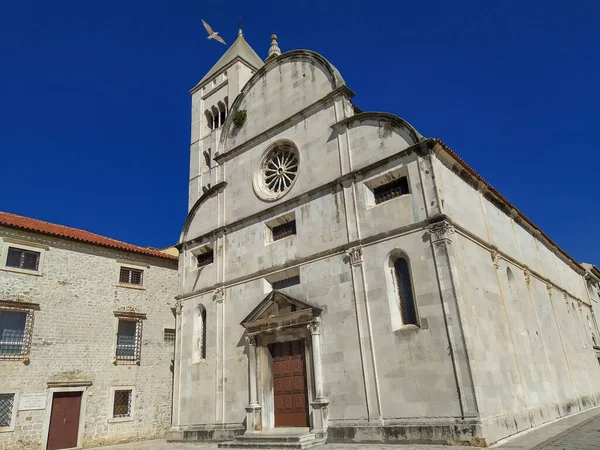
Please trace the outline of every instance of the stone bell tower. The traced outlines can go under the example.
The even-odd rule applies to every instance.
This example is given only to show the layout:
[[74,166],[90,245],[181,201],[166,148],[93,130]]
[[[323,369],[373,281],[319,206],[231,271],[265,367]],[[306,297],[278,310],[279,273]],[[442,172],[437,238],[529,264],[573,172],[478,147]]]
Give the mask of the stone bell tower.
[[215,163],[213,158],[218,149],[221,128],[227,117],[229,108],[245,84],[256,71],[264,64],[262,60],[246,41],[240,28],[236,40],[216,63],[191,91],[192,97],[192,112],[188,211],[207,188],[215,184]]

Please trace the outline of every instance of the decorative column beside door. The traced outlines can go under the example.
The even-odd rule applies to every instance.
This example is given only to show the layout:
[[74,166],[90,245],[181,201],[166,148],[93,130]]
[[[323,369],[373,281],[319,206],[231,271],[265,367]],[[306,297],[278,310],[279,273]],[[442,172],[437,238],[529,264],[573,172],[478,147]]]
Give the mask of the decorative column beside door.
[[246,408],[247,417],[246,428],[246,433],[252,433],[262,430],[261,411],[261,407],[257,400],[257,378],[258,372],[257,368],[256,347],[256,340],[255,336],[247,336],[246,339],[247,344],[248,364],[249,401],[249,404]]
[[321,316],[316,316],[307,326],[311,334],[311,341],[315,396],[311,404],[313,411],[313,423],[312,431],[316,434],[317,438],[325,437],[327,426],[327,407],[329,403],[328,399],[324,397],[323,388],[322,367],[320,337]]

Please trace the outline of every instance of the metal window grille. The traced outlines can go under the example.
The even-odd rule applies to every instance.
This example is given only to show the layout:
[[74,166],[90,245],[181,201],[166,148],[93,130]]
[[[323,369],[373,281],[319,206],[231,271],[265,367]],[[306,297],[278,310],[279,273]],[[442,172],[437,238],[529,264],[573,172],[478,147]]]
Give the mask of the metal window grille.
[[279,240],[288,236],[296,234],[296,220],[291,220],[291,221],[272,227],[272,231],[273,241]]
[[31,334],[33,323],[33,315],[32,311],[23,311],[8,309],[0,309],[0,359],[20,359],[29,354],[31,339]]
[[394,261],[394,271],[399,299],[399,306],[403,324],[417,324],[416,314],[413,296],[412,287],[409,270],[408,263],[405,258],[399,258]]
[[409,193],[409,190],[407,177],[401,177],[383,185],[373,189],[373,192],[375,200],[375,204],[378,204],[399,196],[404,195]]
[[164,331],[164,342],[171,343],[175,343],[176,337],[176,333],[175,329],[165,328]]
[[7,257],[6,266],[16,268],[37,271],[39,267],[40,252],[31,251],[18,248],[9,247]]
[[11,393],[2,393],[0,396],[0,427],[7,427],[11,425],[12,415],[14,403],[15,394]]
[[199,354],[200,359],[206,359],[206,310],[203,309],[201,313],[199,318],[200,322],[199,326],[200,324],[197,340],[198,338]]
[[281,280],[275,281],[272,284],[273,289],[280,289],[288,287],[295,285],[300,284],[300,277],[298,276],[295,276],[287,278]]
[[143,285],[143,270],[130,268],[126,267],[121,267],[120,272],[119,282],[122,284]]
[[197,263],[197,267],[199,268],[207,265],[213,263],[214,259],[214,253],[213,249],[208,249],[208,251],[196,255]]
[[141,332],[142,324],[141,320],[131,319],[119,319],[117,336],[116,359],[122,361],[136,363],[140,361],[141,345]]
[[131,417],[132,409],[132,390],[115,390],[114,394],[113,411],[113,418],[120,418]]

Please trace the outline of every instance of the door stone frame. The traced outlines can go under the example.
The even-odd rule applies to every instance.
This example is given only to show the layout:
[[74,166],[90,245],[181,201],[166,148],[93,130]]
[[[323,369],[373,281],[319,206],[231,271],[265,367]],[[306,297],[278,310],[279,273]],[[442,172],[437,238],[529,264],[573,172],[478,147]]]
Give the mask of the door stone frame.
[[83,437],[85,426],[85,414],[87,402],[87,392],[92,383],[88,382],[75,383],[71,382],[60,383],[54,383],[48,382],[48,388],[45,415],[42,430],[42,439],[41,450],[46,450],[49,435],[51,414],[52,412],[53,398],[55,393],[70,392],[82,392],[81,399],[77,438],[77,447],[73,447],[65,450],[81,449],[83,444]]
[[[274,422],[273,387],[272,360],[268,347],[272,343],[300,340],[304,341],[305,362],[310,430],[319,438],[326,437],[328,400],[323,393],[323,387],[320,338],[322,309],[303,301],[292,298],[278,291],[273,291],[240,323],[246,330],[246,354],[248,358],[248,385],[249,403],[246,409],[246,434],[253,434],[275,429]],[[275,315],[268,315],[269,308],[276,302],[283,302],[294,306],[293,311]]]

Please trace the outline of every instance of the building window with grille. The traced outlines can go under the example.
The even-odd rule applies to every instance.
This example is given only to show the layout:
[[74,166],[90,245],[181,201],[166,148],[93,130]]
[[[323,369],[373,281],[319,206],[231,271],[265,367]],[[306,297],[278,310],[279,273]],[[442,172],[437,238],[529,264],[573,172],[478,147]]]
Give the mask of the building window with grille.
[[267,222],[266,223],[266,243],[268,244],[297,234],[296,221],[294,212],[276,218]]
[[171,328],[165,328],[163,333],[164,341],[165,343],[169,343],[171,344],[175,343],[176,337],[176,333],[175,329]]
[[198,269],[206,266],[214,262],[214,250],[207,246],[202,248],[195,254],[196,260],[196,265]]
[[193,345],[192,362],[196,363],[206,360],[206,347],[207,325],[207,315],[206,310],[203,305],[199,304],[196,311],[193,324]]
[[125,314],[118,312],[114,312],[117,317],[117,327],[116,344],[115,363],[120,364],[139,364],[141,353],[142,325],[142,319],[145,319],[145,315],[134,313]]
[[42,274],[44,250],[49,249],[45,245],[29,242],[14,241],[8,238],[1,238],[0,243],[4,242],[4,247],[0,249],[2,253],[2,259],[0,262],[0,268],[4,270],[40,276]]
[[409,190],[407,177],[402,177],[380,186],[373,189],[375,204],[379,204],[392,199],[409,193]]
[[273,289],[276,290],[282,289],[296,285],[300,284],[300,276],[298,275],[294,275],[296,276],[292,276],[274,281],[271,284]]
[[11,391],[4,391],[0,390],[0,432],[7,431],[14,431],[18,400],[19,390]]
[[21,302],[0,302],[0,359],[12,359],[29,361],[29,357],[34,317],[33,314],[34,309],[39,309],[39,305]]
[[134,416],[135,397],[134,386],[115,386],[111,388],[112,393],[111,397],[110,414],[109,422],[132,421]]
[[408,262],[404,257],[395,258],[394,265],[394,273],[396,282],[396,286],[398,298],[398,302],[401,314],[403,326],[409,324],[416,325],[417,321],[411,279]]
[[14,247],[9,247],[6,262],[6,266],[15,268],[27,270],[38,271],[41,253],[40,252],[32,251]]
[[143,286],[143,278],[144,273],[143,269],[140,269],[122,266],[120,267],[119,280],[119,284],[124,285]]
[[[407,167],[405,166],[377,176],[364,182],[365,190],[365,204],[367,208],[370,208],[400,197],[407,198],[407,206],[410,202],[410,197],[407,195],[411,193]],[[403,207],[402,202],[400,202],[399,207]]]

